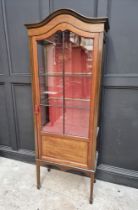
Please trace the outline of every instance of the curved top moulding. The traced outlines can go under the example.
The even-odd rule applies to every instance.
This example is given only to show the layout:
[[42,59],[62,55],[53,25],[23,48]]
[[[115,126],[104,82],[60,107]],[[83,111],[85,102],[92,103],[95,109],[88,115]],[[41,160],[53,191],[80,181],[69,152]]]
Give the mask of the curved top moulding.
[[[109,29],[109,24],[108,19],[107,17],[93,18],[89,18],[82,15],[72,10],[68,9],[62,9],[55,11],[42,21],[38,23],[29,24],[25,24],[26,27],[28,31],[28,35],[31,36],[38,36],[48,32],[49,31],[56,27],[61,30],[64,30],[69,25],[78,29],[78,30],[80,29],[90,33],[106,31],[106,33]],[[60,27],[61,25],[61,29]]]

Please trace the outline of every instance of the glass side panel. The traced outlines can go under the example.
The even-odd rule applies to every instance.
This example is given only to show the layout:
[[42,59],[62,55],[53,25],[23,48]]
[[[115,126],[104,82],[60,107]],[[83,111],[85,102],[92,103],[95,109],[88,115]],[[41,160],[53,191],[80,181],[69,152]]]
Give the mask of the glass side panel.
[[91,93],[92,79],[93,57],[93,39],[85,38],[77,35],[69,31],[59,32],[50,37],[44,40],[38,42],[38,63],[39,75],[40,95],[41,117],[41,121],[42,131],[52,133],[63,135],[71,135],[75,136],[88,138],[89,128],[89,122]]

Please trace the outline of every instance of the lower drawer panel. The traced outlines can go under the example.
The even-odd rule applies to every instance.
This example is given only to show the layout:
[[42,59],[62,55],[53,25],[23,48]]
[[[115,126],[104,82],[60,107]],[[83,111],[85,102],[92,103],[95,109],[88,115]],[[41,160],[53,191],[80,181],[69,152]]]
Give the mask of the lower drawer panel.
[[42,136],[41,148],[41,152],[42,158],[54,158],[55,160],[57,159],[66,162],[66,161],[69,162],[69,161],[73,164],[74,162],[75,166],[77,163],[80,164],[87,166],[87,160],[88,146],[88,142],[78,140],[70,139],[65,139],[57,137],[46,136]]

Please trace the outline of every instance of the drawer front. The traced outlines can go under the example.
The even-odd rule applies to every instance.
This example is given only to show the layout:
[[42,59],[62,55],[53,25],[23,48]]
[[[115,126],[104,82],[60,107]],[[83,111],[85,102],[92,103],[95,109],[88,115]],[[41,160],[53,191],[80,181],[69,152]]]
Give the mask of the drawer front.
[[41,149],[41,154],[42,158],[53,158],[54,161],[59,160],[59,161],[64,163],[68,163],[71,165],[80,165],[82,164],[82,166],[86,167],[87,165],[88,144],[88,142],[77,140],[71,139],[67,139],[48,136],[42,136]]

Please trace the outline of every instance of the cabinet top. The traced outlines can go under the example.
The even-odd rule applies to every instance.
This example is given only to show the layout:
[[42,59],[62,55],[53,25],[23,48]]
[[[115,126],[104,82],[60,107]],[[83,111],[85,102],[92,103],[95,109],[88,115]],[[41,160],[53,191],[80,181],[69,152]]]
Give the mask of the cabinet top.
[[104,24],[104,28],[106,32],[109,30],[109,21],[107,17],[87,17],[82,15],[78,13],[73,10],[69,9],[62,9],[58,10],[52,13],[47,17],[45,19],[38,23],[26,24],[25,25],[27,29],[33,29],[41,27],[45,25],[57,16],[62,15],[70,15],[86,23],[97,24]]

